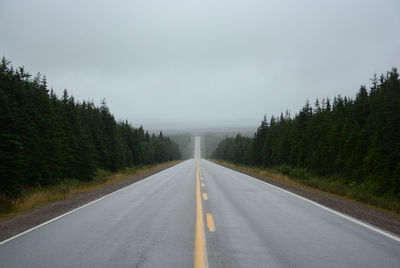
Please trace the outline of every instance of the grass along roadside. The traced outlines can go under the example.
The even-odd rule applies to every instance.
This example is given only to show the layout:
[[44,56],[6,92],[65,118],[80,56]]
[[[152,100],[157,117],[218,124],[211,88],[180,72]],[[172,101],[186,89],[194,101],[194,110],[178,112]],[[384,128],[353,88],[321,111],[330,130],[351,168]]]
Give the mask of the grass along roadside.
[[303,170],[299,170],[288,167],[265,168],[241,165],[233,164],[228,162],[211,159],[208,159],[212,162],[250,174],[267,178],[300,188],[309,190],[322,192],[328,194],[353,201],[362,203],[372,208],[393,216],[400,219],[400,201],[398,198],[389,196],[377,196],[372,194],[366,190],[366,186],[360,185],[348,185],[338,178],[321,178],[316,176]]
[[136,166],[127,168],[119,172],[115,173],[99,170],[96,176],[92,181],[86,182],[75,180],[71,180],[65,181],[57,185],[45,187],[39,187],[29,190],[21,197],[11,200],[1,197],[0,198],[0,204],[2,208],[0,211],[0,221],[8,219],[36,208],[43,207],[59,200],[67,199],[77,194],[92,191],[108,185],[115,184],[133,176],[139,175],[167,167],[182,162],[180,160],[157,164]]

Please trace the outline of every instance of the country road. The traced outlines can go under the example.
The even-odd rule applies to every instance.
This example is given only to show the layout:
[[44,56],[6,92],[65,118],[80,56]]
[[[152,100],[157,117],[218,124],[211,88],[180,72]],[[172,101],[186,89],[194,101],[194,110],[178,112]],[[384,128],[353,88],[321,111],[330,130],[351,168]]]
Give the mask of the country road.
[[195,139],[195,159],[188,160],[120,190],[31,231],[0,244],[0,267],[194,267],[263,267],[400,267],[400,238],[325,208],[305,199],[245,175],[200,158],[200,138]]

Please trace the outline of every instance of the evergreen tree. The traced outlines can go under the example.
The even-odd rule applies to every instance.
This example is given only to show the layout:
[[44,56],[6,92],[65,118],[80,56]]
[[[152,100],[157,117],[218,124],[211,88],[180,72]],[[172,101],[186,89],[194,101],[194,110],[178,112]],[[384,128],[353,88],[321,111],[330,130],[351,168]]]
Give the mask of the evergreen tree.
[[339,96],[334,97],[333,102],[328,98],[321,101],[317,99],[313,108],[307,101],[303,108],[292,119],[288,113],[279,117],[272,116],[268,124],[265,116],[253,139],[245,142],[240,137],[227,138],[220,143],[213,154],[214,158],[230,161],[237,163],[269,167],[283,165],[304,168],[322,176],[340,177],[349,183],[362,185],[377,195],[385,195],[400,194],[400,83],[398,71],[394,68],[386,74],[378,77],[374,74],[369,92],[365,86],[360,87],[355,99]]
[[97,169],[116,171],[128,166],[167,161],[181,158],[181,154],[177,145],[161,133],[158,137],[145,134],[143,128],[135,128],[127,122],[117,122],[107,107],[105,99],[98,108],[91,102],[78,103],[65,89],[60,99],[52,90],[48,91],[46,77],[39,74],[33,78],[21,67],[15,70],[4,57],[0,65],[0,142],[0,194],[5,194],[9,196],[16,196],[25,190],[38,185],[44,186],[58,183],[63,180],[75,179],[87,181],[93,178]]

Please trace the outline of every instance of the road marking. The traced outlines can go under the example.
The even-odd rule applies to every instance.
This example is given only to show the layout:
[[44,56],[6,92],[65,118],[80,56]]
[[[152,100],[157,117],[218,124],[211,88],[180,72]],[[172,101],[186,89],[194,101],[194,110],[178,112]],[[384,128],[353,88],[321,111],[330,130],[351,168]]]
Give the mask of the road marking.
[[205,179],[203,177],[199,177],[201,178],[199,179],[203,181]]
[[201,187],[205,187],[205,184],[203,183],[201,183]]
[[203,198],[204,200],[208,200],[208,198],[207,193],[202,193]]
[[[159,174],[166,172],[169,168],[168,168],[149,176],[137,182],[128,185],[122,188],[110,193],[90,202],[83,205],[70,211],[56,217],[38,225],[24,231],[18,234],[0,242],[0,246],[8,242],[17,238],[33,231],[41,227],[51,223],[57,220],[75,212],[83,208],[84,208],[113,195],[129,187],[133,187],[146,181]],[[183,162],[173,166],[173,167],[181,165]]]
[[248,175],[228,168],[214,163],[214,164],[224,168],[230,172],[237,173],[241,174],[257,182],[260,182],[272,187],[280,190],[298,198],[303,200],[323,209],[339,216],[359,225],[376,232],[382,235],[392,239],[398,242],[400,242],[400,237],[396,235],[367,223],[364,222],[352,217],[337,211],[306,198],[286,190],[276,186],[260,180]]
[[199,166],[197,166],[196,181],[196,225],[195,238],[194,261],[194,268],[203,268],[208,267],[208,263],[206,249],[206,244],[204,228],[203,210],[202,205],[200,186],[199,173]]
[[208,228],[210,232],[215,232],[216,230],[214,223],[212,214],[211,213],[207,213],[206,215],[207,223]]

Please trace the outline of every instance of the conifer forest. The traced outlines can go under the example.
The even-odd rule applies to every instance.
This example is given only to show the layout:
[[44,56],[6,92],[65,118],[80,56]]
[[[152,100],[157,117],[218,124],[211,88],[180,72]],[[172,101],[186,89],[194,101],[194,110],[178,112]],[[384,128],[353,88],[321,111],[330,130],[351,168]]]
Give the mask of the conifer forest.
[[354,98],[337,96],[332,99],[326,98],[321,101],[317,99],[313,106],[307,101],[302,109],[292,117],[289,112],[275,116],[271,116],[268,121],[265,116],[253,138],[238,135],[234,137],[228,137],[221,142],[213,153],[213,158],[251,166],[274,167],[282,173],[288,174],[291,169],[303,170],[295,175],[300,178],[309,171],[322,179],[340,180],[350,187],[359,187],[378,196],[393,196],[400,200],[400,83],[398,70],[394,68],[385,75],[374,75],[371,81],[371,88],[362,85]]
[[33,77],[22,68],[15,68],[3,57],[0,68],[0,194],[11,197],[15,197],[31,187],[44,186],[56,184],[66,180],[73,180],[89,181],[93,179],[98,169],[117,171],[130,166],[163,162],[182,158],[177,144],[161,134],[150,134],[141,127],[136,128],[126,121],[116,121],[104,100],[99,107],[90,101],[78,102],[65,89],[62,96],[58,97],[53,91],[48,89],[45,77],[39,74]]

